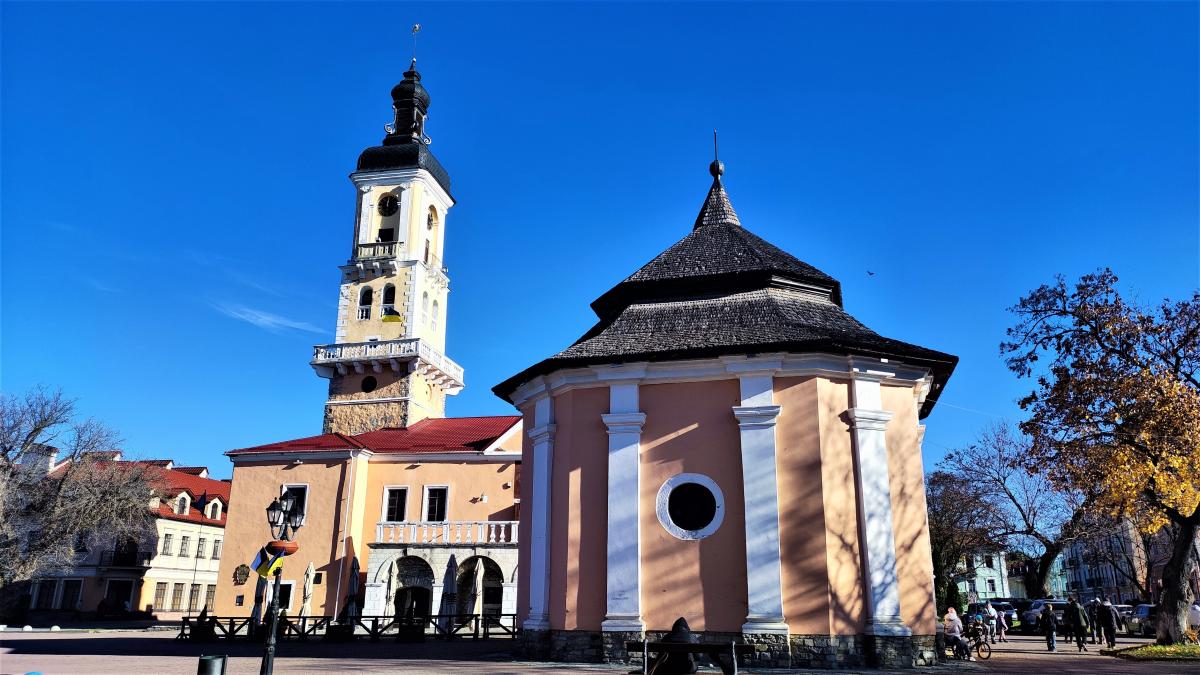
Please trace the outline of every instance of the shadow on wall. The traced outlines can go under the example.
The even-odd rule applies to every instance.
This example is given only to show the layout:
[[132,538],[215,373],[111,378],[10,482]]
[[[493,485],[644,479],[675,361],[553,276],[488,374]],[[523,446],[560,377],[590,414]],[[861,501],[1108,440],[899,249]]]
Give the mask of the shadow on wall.
[[329,469],[340,463],[339,479],[335,494],[340,498],[332,505],[333,524],[329,550],[333,552],[328,563],[318,566],[317,570],[322,572],[325,586],[323,614],[336,616],[344,604],[339,596],[345,593],[347,579],[343,578],[349,573],[351,556],[347,556],[345,552],[354,550],[354,536],[348,536],[344,545],[339,546],[339,536],[342,532],[345,515],[345,503],[351,496],[346,494],[350,461],[335,463],[327,463],[325,468]]

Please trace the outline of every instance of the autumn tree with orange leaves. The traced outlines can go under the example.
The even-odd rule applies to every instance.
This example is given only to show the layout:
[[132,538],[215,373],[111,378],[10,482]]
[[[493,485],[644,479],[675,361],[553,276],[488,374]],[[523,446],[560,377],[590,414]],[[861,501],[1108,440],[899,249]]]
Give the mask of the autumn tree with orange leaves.
[[1026,460],[1027,470],[1044,473],[1066,489],[1097,492],[1096,505],[1112,515],[1136,514],[1149,532],[1173,525],[1178,535],[1162,574],[1163,589],[1158,601],[1158,642],[1173,643],[1185,641],[1186,616],[1192,593],[1188,580],[1196,564],[1194,549],[1200,526],[1200,291],[1181,301],[1166,300],[1149,309],[1124,300],[1115,288],[1117,276],[1109,269],[1083,276],[1072,288],[1061,277],[1032,291],[1010,310],[1019,318],[1000,347],[1009,367],[1020,376],[1036,378],[1036,388],[1019,402],[1031,417],[1020,426],[1033,439]]

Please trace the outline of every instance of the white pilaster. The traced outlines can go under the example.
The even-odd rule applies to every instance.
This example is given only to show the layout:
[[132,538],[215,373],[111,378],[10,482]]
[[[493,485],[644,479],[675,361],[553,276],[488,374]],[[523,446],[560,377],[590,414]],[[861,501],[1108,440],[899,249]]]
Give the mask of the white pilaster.
[[748,614],[742,629],[743,633],[767,633],[788,634],[789,630],[783,614],[775,426],[781,407],[773,404],[773,378],[770,372],[740,376],[742,405],[732,407],[740,428],[741,460],[744,483]]
[[534,411],[534,427],[528,431],[533,447],[532,484],[532,507],[530,511],[530,561],[529,592],[530,612],[522,627],[528,630],[549,630],[548,602],[549,566],[549,541],[553,439],[555,427],[552,421],[551,398],[547,395],[536,401]]
[[515,614],[517,610],[517,601],[516,596],[517,592],[516,583],[512,582],[504,582],[502,585],[502,591],[501,614]]
[[885,428],[894,413],[882,409],[879,377],[857,373],[852,381],[852,407],[847,412],[851,427],[858,485],[858,514],[862,538],[862,553],[867,572],[868,586],[866,596],[869,621],[866,631],[871,634],[900,636],[910,635],[911,631],[901,620],[891,496]]
[[608,435],[607,566],[607,613],[602,625],[602,631],[641,632],[645,627],[640,614],[640,539],[639,514],[640,438],[645,415],[638,410],[638,383],[610,383],[610,413],[602,415]]

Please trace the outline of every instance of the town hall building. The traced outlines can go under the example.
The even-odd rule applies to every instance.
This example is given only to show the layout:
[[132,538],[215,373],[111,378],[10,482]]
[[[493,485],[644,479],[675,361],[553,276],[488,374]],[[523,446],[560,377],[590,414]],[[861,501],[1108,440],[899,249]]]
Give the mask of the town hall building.
[[354,186],[354,215],[348,259],[340,268],[339,296],[334,343],[315,346],[311,366],[328,384],[322,434],[227,452],[233,463],[232,498],[241,507],[229,517],[215,613],[224,616],[261,616],[271,590],[258,588],[246,565],[271,537],[263,510],[284,491],[292,493],[305,517],[295,537],[300,549],[284,561],[280,603],[289,616],[510,615],[515,612],[516,553],[522,419],[518,416],[445,418],[445,399],[464,387],[464,369],[445,355],[449,276],[442,257],[448,213],[453,205],[448,174],[430,150],[424,127],[430,100],[414,62],[392,91],[394,118],[381,145],[364,149],[350,178]]
[[921,456],[924,425],[958,358],[879,335],[844,311],[840,282],[744,229],[722,185],[723,164],[713,161],[711,187],[690,233],[592,303],[599,321],[569,348],[520,372],[493,390],[518,407],[525,421],[517,608],[525,647],[533,656],[564,660],[626,661],[625,641],[660,636],[681,616],[704,640],[755,642],[757,666],[798,667],[907,666],[933,663],[936,617]]

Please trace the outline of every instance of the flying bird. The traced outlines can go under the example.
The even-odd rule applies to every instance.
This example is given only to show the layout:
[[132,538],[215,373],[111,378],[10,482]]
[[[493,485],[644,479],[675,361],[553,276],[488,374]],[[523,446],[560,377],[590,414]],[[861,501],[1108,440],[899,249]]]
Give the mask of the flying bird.
[[875,274],[873,271],[867,270],[868,277],[869,276],[875,276]]

